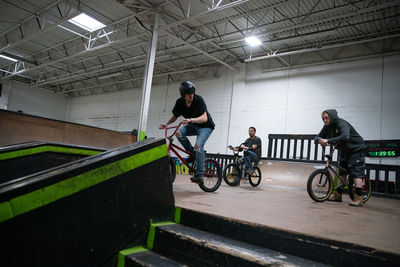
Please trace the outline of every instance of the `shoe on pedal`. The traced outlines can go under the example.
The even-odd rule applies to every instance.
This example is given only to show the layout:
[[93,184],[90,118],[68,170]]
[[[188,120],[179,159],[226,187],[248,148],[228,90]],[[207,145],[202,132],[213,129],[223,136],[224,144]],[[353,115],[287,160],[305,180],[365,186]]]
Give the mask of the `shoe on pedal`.
[[190,179],[192,183],[202,184],[203,182],[203,176],[199,174],[197,174],[192,177]]
[[338,202],[342,202],[342,194],[337,192],[336,192],[330,196],[327,200],[329,201]]
[[356,206],[358,207],[363,206],[363,200],[361,196],[358,196],[357,194],[355,195],[354,196],[354,197],[351,203],[349,203],[349,206]]

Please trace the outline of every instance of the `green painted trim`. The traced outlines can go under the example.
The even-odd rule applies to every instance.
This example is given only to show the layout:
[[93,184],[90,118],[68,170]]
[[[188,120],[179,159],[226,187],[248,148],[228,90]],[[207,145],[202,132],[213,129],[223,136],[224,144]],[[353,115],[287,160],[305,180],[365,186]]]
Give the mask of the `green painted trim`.
[[0,160],[3,160],[15,158],[31,155],[36,154],[48,152],[52,152],[68,154],[84,155],[89,156],[97,154],[102,152],[103,151],[88,150],[84,149],[72,148],[65,147],[51,146],[41,146],[39,147],[31,148],[20,150],[9,152],[5,152],[0,154]]
[[142,131],[140,132],[139,141],[145,140],[145,135],[146,137],[145,131]]
[[142,246],[138,246],[136,247],[135,247],[123,250],[119,252],[118,256],[117,267],[124,267],[125,265],[125,256],[128,255],[136,253],[144,252],[149,250]]
[[0,203],[0,222],[7,220],[13,217],[14,217],[12,208],[10,203],[8,201],[6,202]]
[[180,224],[181,216],[181,209],[180,207],[176,207],[175,210],[174,219],[175,223]]
[[150,226],[147,241],[147,248],[151,250],[154,246],[155,234],[155,229],[157,226],[170,225],[175,224],[174,222],[170,222],[169,221],[165,222],[151,223]]
[[0,207],[10,205],[12,209],[12,217],[2,212],[7,210],[5,209],[1,209],[0,222],[36,209],[85,189],[103,182],[122,174],[137,168],[168,155],[168,150],[165,144],[134,155],[129,157],[89,171],[54,184],[14,198],[0,204]]

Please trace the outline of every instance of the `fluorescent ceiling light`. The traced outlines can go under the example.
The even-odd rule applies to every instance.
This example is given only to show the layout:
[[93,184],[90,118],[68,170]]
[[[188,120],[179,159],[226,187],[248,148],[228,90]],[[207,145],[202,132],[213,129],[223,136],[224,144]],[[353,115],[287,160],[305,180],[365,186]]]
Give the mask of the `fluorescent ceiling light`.
[[19,61],[15,59],[7,56],[3,55],[0,54],[0,57],[14,62],[15,62]]
[[252,36],[245,38],[245,42],[249,45],[252,46],[256,46],[261,45],[261,41],[256,37]]
[[88,31],[92,32],[96,30],[100,29],[106,26],[104,24],[89,16],[84,13],[80,13],[82,14],[76,16],[68,21]]

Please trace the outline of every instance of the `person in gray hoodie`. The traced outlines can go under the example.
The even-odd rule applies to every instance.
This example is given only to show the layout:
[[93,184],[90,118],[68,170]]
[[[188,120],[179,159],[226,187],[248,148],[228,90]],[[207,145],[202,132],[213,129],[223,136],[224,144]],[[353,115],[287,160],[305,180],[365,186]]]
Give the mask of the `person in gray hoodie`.
[[[338,117],[337,111],[334,109],[329,109],[322,112],[322,119],[325,125],[324,126],[316,137],[315,141],[319,143],[323,147],[330,145],[334,145],[339,151],[339,166],[345,169],[345,171],[340,170],[340,175],[344,180],[347,175],[352,175],[355,187],[356,193],[352,202],[348,205],[355,206],[362,206],[362,180],[365,176],[365,153],[366,147],[363,139],[349,122],[343,119]],[[342,200],[342,195],[343,187],[339,178],[339,187],[335,193],[327,200],[341,202]]]

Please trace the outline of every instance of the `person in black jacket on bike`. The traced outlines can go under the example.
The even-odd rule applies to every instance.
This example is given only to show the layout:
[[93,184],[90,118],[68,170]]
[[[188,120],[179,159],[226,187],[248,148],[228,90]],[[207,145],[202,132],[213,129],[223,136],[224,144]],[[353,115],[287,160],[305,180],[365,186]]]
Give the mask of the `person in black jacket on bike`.
[[[322,112],[322,119],[325,125],[315,139],[322,147],[329,145],[334,145],[339,151],[339,165],[347,171],[340,170],[339,175],[345,179],[348,174],[353,176],[356,193],[353,200],[349,205],[354,206],[362,206],[362,180],[365,176],[365,151],[366,147],[363,139],[349,122],[341,118],[339,118],[335,109],[330,109]],[[339,178],[339,187],[336,193],[331,196],[328,200],[332,201],[341,202],[342,200],[342,195],[343,187],[340,187],[341,183]]]

